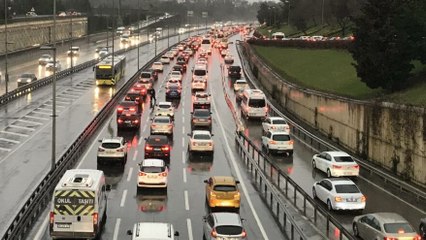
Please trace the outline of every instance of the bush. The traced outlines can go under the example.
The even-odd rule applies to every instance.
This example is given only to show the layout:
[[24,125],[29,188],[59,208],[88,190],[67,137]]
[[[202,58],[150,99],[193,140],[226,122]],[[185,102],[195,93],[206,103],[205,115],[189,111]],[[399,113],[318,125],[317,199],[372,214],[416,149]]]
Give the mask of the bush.
[[255,45],[263,46],[297,48],[301,48],[322,49],[349,49],[352,45],[354,43],[350,40],[339,40],[321,41],[317,41],[295,40],[273,40],[253,39],[249,39],[248,43]]

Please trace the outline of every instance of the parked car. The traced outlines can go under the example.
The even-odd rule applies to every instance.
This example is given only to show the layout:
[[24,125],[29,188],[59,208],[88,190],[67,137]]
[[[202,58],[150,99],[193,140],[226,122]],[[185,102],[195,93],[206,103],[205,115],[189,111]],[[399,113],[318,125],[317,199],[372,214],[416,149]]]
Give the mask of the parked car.
[[312,163],[313,169],[318,169],[326,173],[328,178],[333,177],[340,177],[344,176],[349,177],[357,177],[359,174],[359,166],[353,159],[350,155],[344,152],[340,151],[327,151],[317,154],[315,154],[312,159]]

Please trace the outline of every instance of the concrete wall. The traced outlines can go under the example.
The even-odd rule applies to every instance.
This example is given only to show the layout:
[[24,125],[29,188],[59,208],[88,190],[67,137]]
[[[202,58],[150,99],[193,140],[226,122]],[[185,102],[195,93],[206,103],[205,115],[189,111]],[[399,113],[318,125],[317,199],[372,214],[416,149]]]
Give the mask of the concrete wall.
[[270,69],[247,43],[243,43],[243,53],[250,63],[251,69],[265,89],[286,109],[300,119],[318,130],[331,139],[352,152],[403,177],[419,184],[426,184],[426,154],[425,150],[426,138],[426,112],[424,108],[409,107],[390,103],[359,101],[301,88],[285,81]]
[[[8,47],[8,52],[14,52],[49,43],[53,40],[53,20],[36,20],[32,22],[26,22],[12,23],[7,25],[8,37]],[[85,17],[62,18],[58,17],[57,19],[56,36],[56,41],[68,40],[71,36],[71,28],[73,38],[77,38],[87,34],[87,18]],[[5,55],[5,25],[0,25],[0,55]]]

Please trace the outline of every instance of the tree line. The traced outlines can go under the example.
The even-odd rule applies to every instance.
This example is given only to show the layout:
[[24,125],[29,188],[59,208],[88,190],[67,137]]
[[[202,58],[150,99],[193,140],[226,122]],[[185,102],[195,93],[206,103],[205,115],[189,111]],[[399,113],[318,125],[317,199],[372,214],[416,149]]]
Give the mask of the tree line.
[[[21,16],[25,14],[33,9],[39,15],[53,15],[53,0],[2,0],[0,2],[1,6],[0,11],[0,19],[4,19],[5,13],[5,1],[6,1],[7,10],[7,14],[10,19],[14,16]],[[90,0],[74,0],[70,1],[64,0],[57,0],[56,3],[57,12],[65,11],[70,10],[74,10],[78,12],[87,12],[91,7]]]

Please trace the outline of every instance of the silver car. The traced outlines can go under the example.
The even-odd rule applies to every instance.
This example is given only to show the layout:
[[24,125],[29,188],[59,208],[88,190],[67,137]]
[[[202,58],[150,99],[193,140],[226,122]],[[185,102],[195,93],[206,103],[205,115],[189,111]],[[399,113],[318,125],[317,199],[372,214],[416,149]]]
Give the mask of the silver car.
[[362,215],[355,217],[353,221],[353,229],[354,235],[366,240],[385,239],[407,239],[420,240],[421,238],[416,232],[406,219],[399,215],[395,213],[384,213],[374,213]]
[[242,219],[238,213],[222,212],[217,212],[215,213],[211,213],[203,218],[204,222],[203,233],[203,239],[207,240],[226,239],[231,239],[236,240],[245,239],[247,235],[246,231],[242,225]]

